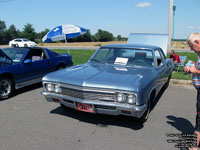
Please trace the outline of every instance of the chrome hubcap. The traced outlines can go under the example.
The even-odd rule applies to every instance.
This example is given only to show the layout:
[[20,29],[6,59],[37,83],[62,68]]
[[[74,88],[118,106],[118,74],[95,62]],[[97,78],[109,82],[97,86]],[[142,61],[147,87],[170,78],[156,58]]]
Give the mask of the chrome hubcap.
[[11,91],[11,87],[10,83],[6,80],[1,80],[0,83],[0,95],[3,96],[8,96],[9,95]]

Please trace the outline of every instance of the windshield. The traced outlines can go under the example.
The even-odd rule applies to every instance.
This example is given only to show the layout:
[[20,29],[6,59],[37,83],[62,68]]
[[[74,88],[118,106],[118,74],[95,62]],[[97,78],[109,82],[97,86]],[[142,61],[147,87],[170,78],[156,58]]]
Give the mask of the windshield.
[[0,53],[0,66],[4,64],[11,64],[11,60],[6,57],[3,53]]
[[115,64],[121,65],[138,66],[145,66],[150,67],[154,66],[154,64],[152,50],[130,49],[132,48],[100,48],[97,52],[90,60],[98,63]]
[[4,48],[6,49],[2,49],[2,50],[8,57],[12,59],[13,63],[16,63],[14,64],[19,63],[23,60],[22,59],[26,53],[27,51],[27,49],[19,48]]
[[25,39],[23,39],[23,41],[27,42],[31,42],[29,40]]

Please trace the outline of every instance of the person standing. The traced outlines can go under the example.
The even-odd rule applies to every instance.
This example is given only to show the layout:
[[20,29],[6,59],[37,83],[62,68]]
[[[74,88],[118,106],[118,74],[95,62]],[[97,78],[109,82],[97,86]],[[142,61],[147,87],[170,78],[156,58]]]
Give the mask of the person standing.
[[197,111],[196,118],[195,133],[197,136],[197,147],[190,148],[190,150],[198,150],[198,148],[200,140],[200,33],[192,33],[188,38],[188,40],[187,41],[190,48],[192,50],[198,55],[198,59],[196,63],[196,64],[191,67],[185,67],[183,68],[184,72],[188,73],[192,73],[192,79],[194,87],[197,89],[197,100],[196,107]]

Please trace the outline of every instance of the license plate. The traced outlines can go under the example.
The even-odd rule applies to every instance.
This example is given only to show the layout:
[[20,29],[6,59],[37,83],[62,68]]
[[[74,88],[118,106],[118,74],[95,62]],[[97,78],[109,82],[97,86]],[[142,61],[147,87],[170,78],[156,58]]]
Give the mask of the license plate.
[[93,109],[92,105],[87,104],[77,103],[77,109],[78,111],[82,111],[92,113],[94,113],[94,109]]

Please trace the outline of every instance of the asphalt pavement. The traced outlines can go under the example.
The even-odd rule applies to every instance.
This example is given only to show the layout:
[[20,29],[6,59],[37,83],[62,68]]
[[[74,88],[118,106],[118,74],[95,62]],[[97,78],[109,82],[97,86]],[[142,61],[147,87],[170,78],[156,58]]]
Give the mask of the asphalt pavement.
[[159,95],[157,103],[155,102],[147,123],[141,124],[129,117],[117,116],[97,115],[81,112],[69,109],[65,110],[56,103],[48,103],[40,93],[42,89],[41,84],[37,84],[35,85],[18,90],[16,95],[8,100],[0,101],[0,149],[3,150],[81,150],[157,150],[173,150],[175,143],[169,143],[166,141],[170,138],[165,135],[175,133],[192,133],[195,120],[195,112],[196,90],[191,86],[179,86],[171,85]]

